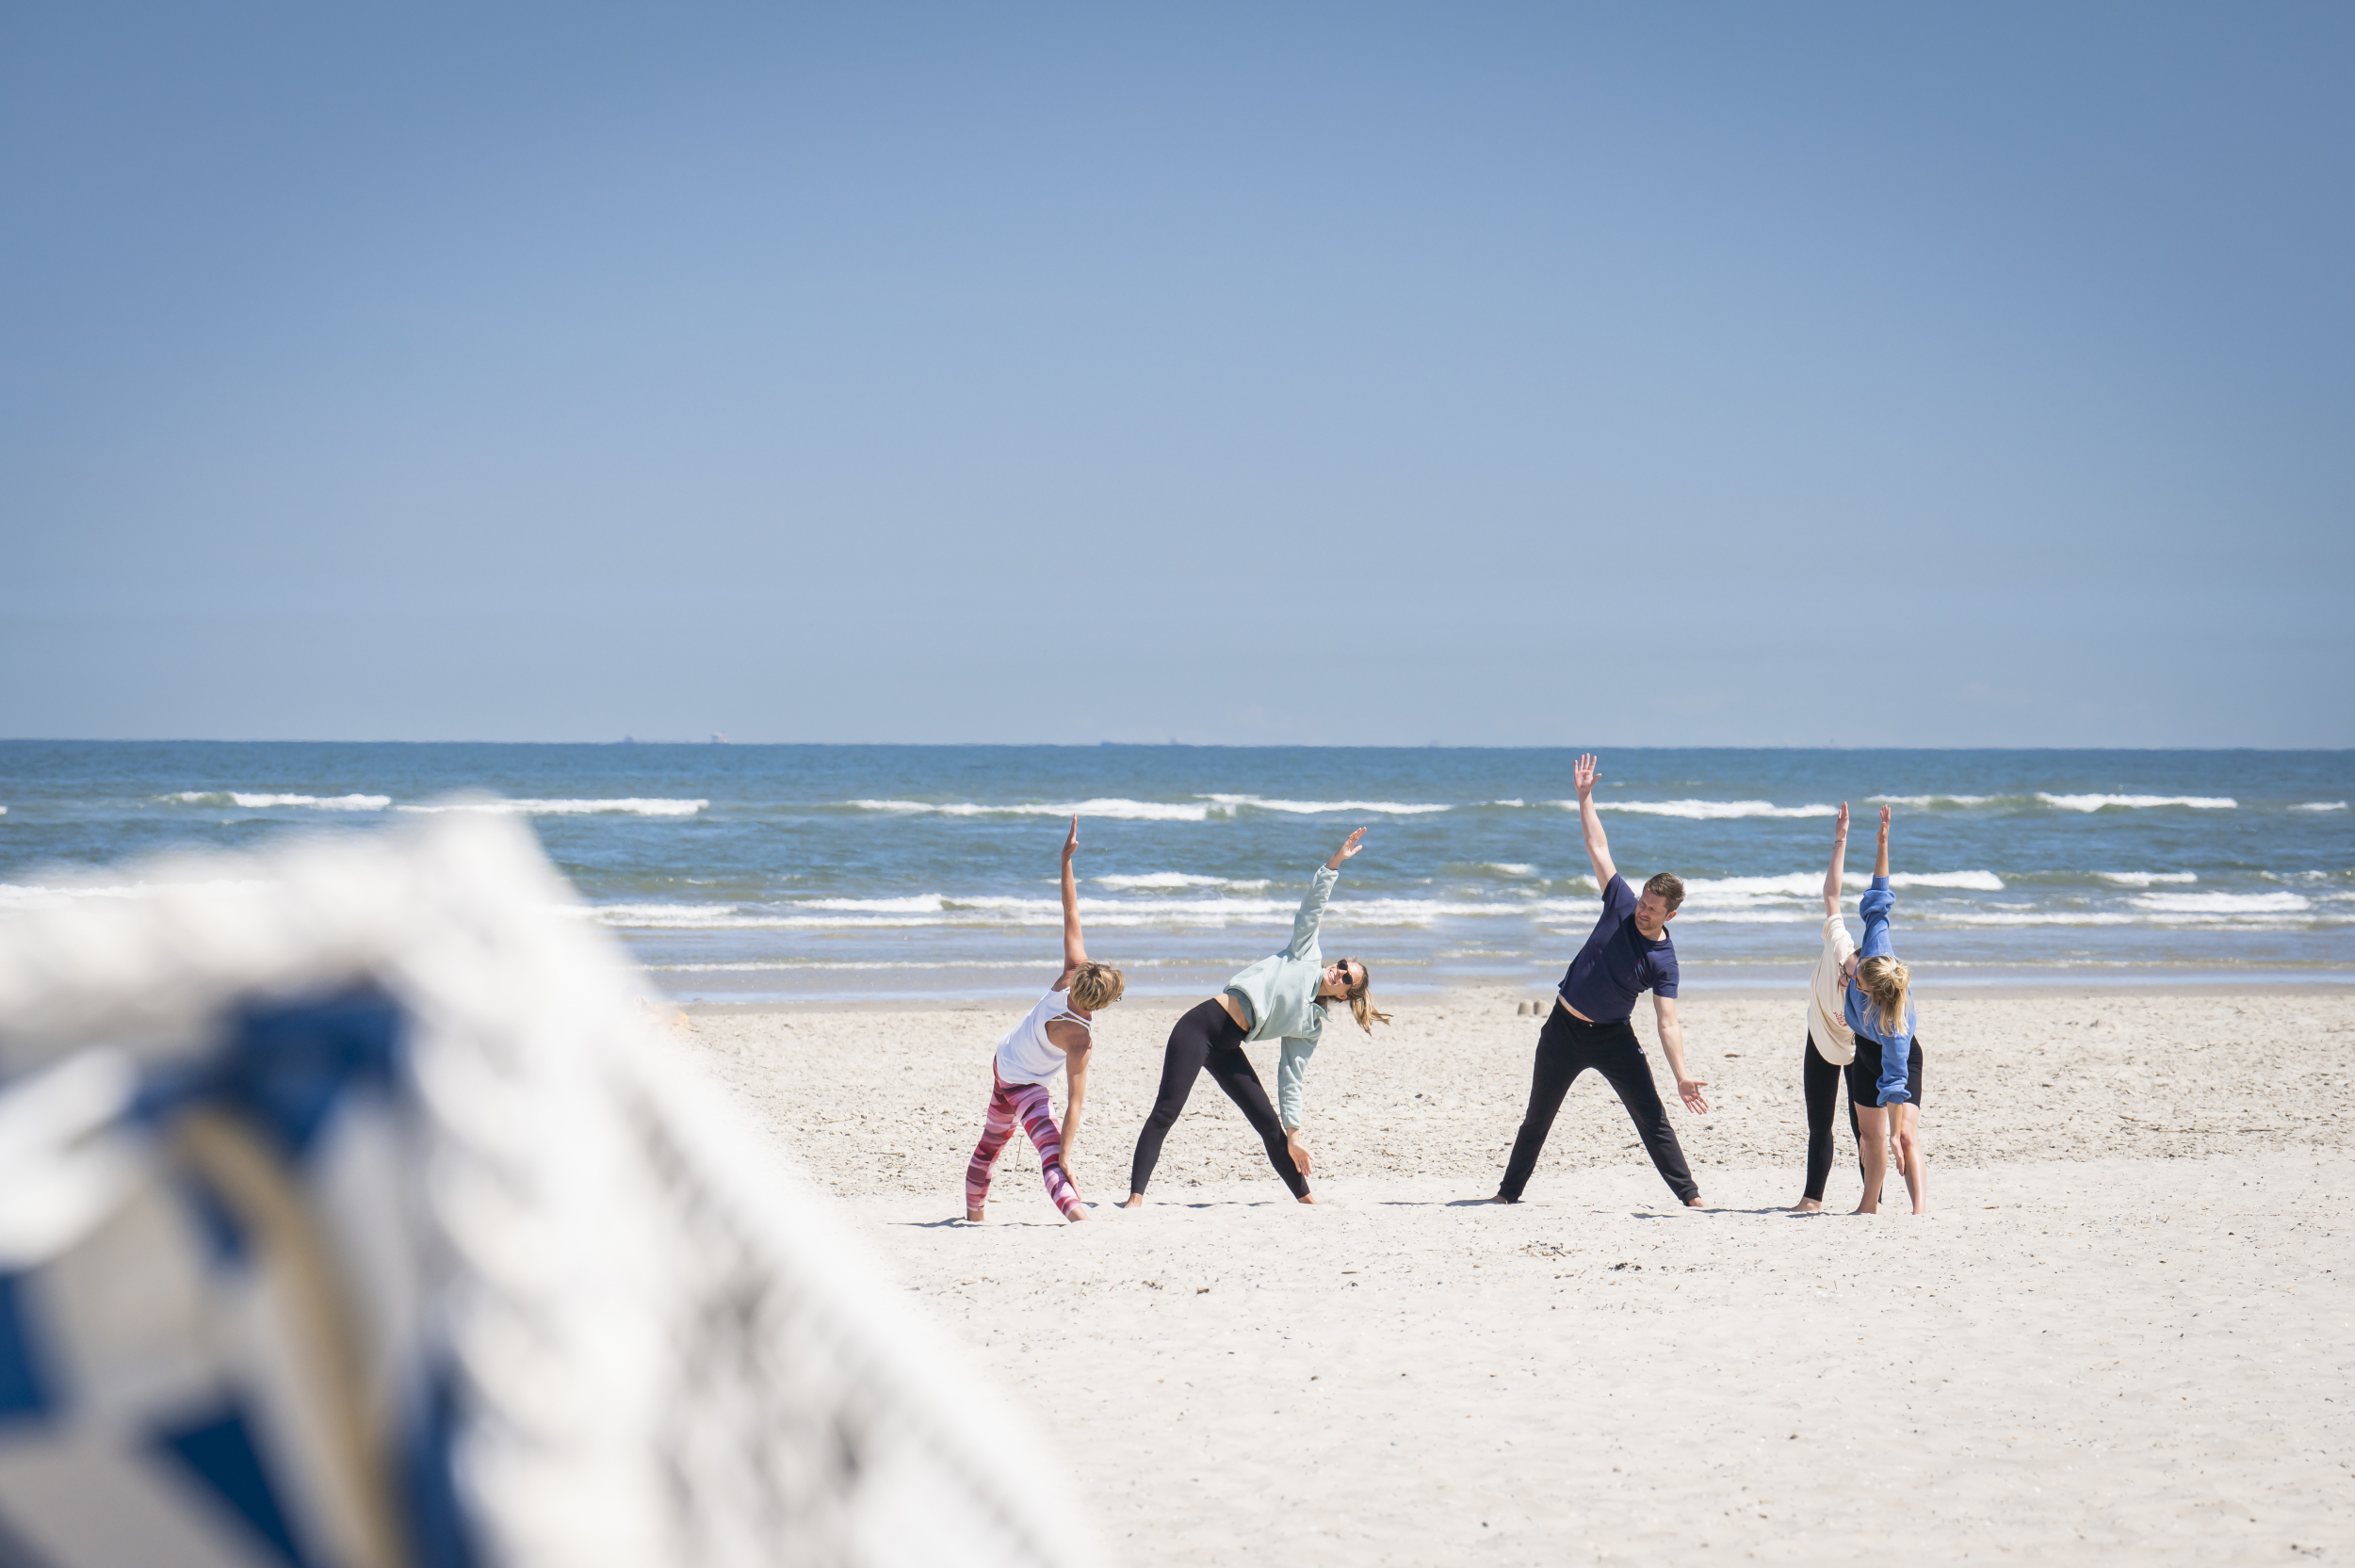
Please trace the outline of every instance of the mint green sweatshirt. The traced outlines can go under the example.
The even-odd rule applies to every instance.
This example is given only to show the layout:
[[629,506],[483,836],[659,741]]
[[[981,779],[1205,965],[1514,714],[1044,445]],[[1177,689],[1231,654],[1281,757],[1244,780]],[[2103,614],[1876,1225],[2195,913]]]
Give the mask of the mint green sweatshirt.
[[1229,981],[1224,992],[1239,998],[1251,1024],[1246,1040],[1281,1039],[1277,1076],[1279,1119],[1286,1129],[1301,1126],[1305,1066],[1317,1046],[1325,1018],[1325,1005],[1317,998],[1324,969],[1317,936],[1327,899],[1338,881],[1339,871],[1321,865],[1297,913],[1289,947],[1242,970]]

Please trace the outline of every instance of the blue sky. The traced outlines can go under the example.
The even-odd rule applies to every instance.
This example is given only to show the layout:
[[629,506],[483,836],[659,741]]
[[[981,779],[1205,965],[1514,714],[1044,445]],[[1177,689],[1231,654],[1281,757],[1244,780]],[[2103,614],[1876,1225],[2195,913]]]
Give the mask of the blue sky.
[[727,733],[740,740],[2349,746],[2355,730],[2355,13],[2334,7],[935,7],[465,9],[94,6],[0,12],[0,736],[569,739]]

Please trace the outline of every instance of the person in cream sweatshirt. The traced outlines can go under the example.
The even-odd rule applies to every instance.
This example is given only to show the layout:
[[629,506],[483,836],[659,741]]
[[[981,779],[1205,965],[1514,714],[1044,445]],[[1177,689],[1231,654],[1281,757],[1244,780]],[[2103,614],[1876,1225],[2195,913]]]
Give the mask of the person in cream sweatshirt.
[[[1792,1212],[1820,1212],[1834,1152],[1834,1110],[1840,1096],[1842,1071],[1853,1061],[1856,1050],[1854,1032],[1846,1021],[1845,996],[1849,962],[1857,951],[1841,912],[1849,809],[1844,801],[1839,807],[1830,859],[1823,888],[1823,947],[1811,980],[1802,1060],[1803,1088],[1809,1132],[1804,1191]],[[1858,1121],[1852,1105],[1848,1119],[1854,1135]]]

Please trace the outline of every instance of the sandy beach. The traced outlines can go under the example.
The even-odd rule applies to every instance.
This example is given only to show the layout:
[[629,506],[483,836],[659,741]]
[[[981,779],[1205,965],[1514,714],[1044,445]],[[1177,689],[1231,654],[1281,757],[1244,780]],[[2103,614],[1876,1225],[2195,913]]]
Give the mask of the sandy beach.
[[[1687,1048],[1716,1108],[1675,1121],[1712,1209],[1683,1211],[1651,1171],[1607,1085],[1579,1080],[1522,1205],[1486,1206],[1521,1110],[1537,1022],[1515,1010],[1537,993],[1467,992],[1405,1004],[1374,1041],[1337,1027],[1312,1064],[1307,1107],[1319,1205],[1290,1203],[1240,1117],[1206,1077],[1171,1139],[1145,1210],[1116,1211],[1177,1003],[1126,1001],[1107,1014],[1072,1173],[1096,1208],[1089,1223],[1062,1224],[1019,1136],[1001,1163],[985,1226],[962,1224],[962,1168],[979,1130],[991,1046],[1018,1007],[735,1012],[681,1019],[672,1039],[734,1092],[789,1156],[847,1203],[891,1269],[1053,1434],[1115,1562],[1401,1563],[1779,1560],[2324,1561],[2355,1557],[2355,1259],[2346,1212],[2355,1183],[2346,1124],[2355,1088],[2355,998],[2322,991],[1923,994],[1933,1214],[1791,1216],[1804,1153],[1798,994],[1686,999]],[[1827,1204],[1844,1211],[1860,1189],[1844,1125]]]

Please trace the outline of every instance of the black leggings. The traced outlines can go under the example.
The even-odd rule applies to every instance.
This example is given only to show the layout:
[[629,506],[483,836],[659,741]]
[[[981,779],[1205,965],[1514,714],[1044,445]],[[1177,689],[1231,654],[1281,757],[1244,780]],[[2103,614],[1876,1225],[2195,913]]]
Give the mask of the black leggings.
[[1296,1198],[1308,1194],[1308,1184],[1290,1155],[1286,1134],[1251,1063],[1242,1048],[1244,1031],[1214,998],[1187,1012],[1173,1028],[1165,1049],[1164,1065],[1155,1106],[1140,1135],[1132,1160],[1131,1193],[1145,1192],[1161,1154],[1164,1138],[1182,1111],[1197,1077],[1206,1068],[1262,1139],[1270,1162]]
[[[1810,1034],[1803,1059],[1803,1078],[1809,1130],[1805,1198],[1820,1203],[1823,1199],[1834,1153],[1833,1113],[1843,1070],[1825,1060],[1816,1048]],[[1852,1100],[1847,1110],[1853,1139],[1859,1143],[1860,1175],[1862,1168],[1855,1106]]]
[[1632,1026],[1627,1020],[1604,1025],[1578,1020],[1558,1001],[1540,1033],[1528,1109],[1514,1144],[1499,1196],[1518,1201],[1529,1180],[1562,1102],[1577,1075],[1591,1067],[1608,1079],[1629,1114],[1657,1170],[1681,1202],[1699,1196]]

